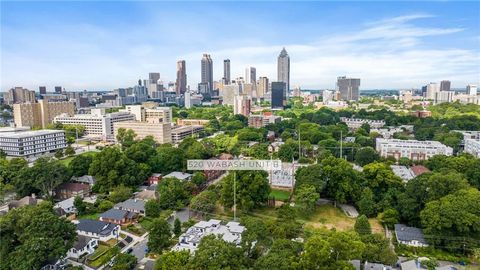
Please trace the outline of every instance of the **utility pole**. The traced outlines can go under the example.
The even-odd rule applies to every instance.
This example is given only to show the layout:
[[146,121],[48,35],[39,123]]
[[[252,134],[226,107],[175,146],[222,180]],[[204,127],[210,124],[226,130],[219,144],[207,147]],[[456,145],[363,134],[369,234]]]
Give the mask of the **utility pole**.
[[340,158],[342,158],[342,151],[343,149],[342,148],[343,144],[342,146],[343,140],[343,131],[340,131],[341,135],[340,140]]
[[301,137],[300,131],[300,127],[299,125],[298,134],[298,141],[299,147],[298,145],[299,149],[298,147],[299,154],[299,158],[297,159],[300,159],[301,155],[301,142],[300,135]]
[[233,171],[234,185],[233,184],[234,198],[234,221],[236,221],[236,173],[237,172]]

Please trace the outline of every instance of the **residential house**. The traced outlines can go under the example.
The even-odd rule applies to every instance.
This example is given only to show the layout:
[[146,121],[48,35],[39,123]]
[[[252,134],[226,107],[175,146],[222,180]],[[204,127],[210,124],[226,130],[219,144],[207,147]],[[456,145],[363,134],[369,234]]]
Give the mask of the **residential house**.
[[272,142],[268,147],[268,149],[269,153],[273,153],[278,152],[280,148],[284,143],[285,142],[277,141],[276,142]]
[[123,202],[117,203],[114,207],[114,209],[126,210],[127,211],[142,215],[145,215],[145,203],[146,201],[139,199],[134,198],[136,199],[129,199]]
[[96,180],[95,179],[93,176],[88,175],[84,175],[84,176],[77,177],[73,177],[72,176],[71,181],[81,183],[87,184],[91,186],[93,186],[94,185]]
[[192,176],[192,174],[180,172],[172,172],[162,177],[165,178],[176,178],[183,181],[187,181],[191,180]]
[[13,209],[22,207],[28,205],[36,205],[42,201],[41,199],[37,199],[34,193],[32,196],[26,196],[19,200],[12,200],[2,205],[0,205],[0,215],[4,214]]
[[395,224],[395,234],[398,242],[409,246],[420,247],[424,247],[428,246],[428,244],[425,239],[422,230],[418,228],[413,227],[409,227],[403,224]]
[[116,224],[121,225],[127,224],[133,222],[136,217],[136,214],[132,212],[125,210],[117,209],[113,208],[109,210],[108,210],[100,215],[99,219],[102,221]]
[[79,196],[82,198],[87,196],[90,194],[91,188],[89,184],[80,183],[76,183],[70,182],[72,183],[64,183],[60,185],[55,189],[54,194],[56,199],[60,200],[64,200],[73,197]]
[[422,174],[430,172],[430,170],[424,166],[422,165],[415,165],[410,168],[410,169],[415,176],[416,177],[422,175]]
[[141,200],[147,201],[149,200],[156,199],[158,198],[156,190],[151,190],[145,189],[135,194],[135,198]]
[[112,223],[96,220],[85,219],[81,219],[78,223],[76,229],[77,233],[80,235],[92,237],[105,242],[109,240],[114,238],[118,238],[120,229],[120,226]]
[[[65,200],[59,202],[55,204],[54,208],[59,209],[64,212],[58,212],[60,213],[64,213],[65,215],[72,214],[76,212],[76,208],[74,206],[74,201],[75,197],[72,197]],[[62,216],[64,215],[62,214],[61,214]]]
[[92,254],[98,246],[98,239],[86,236],[80,235],[79,234],[77,239],[73,245],[73,247],[69,249],[67,253],[67,257],[75,259],[79,259],[81,257],[86,254]]
[[[225,173],[225,171],[217,170],[205,170],[203,172],[206,178],[207,182],[211,181],[218,178],[219,177],[223,174]],[[210,158],[213,160],[232,160],[233,158],[234,157],[230,154],[224,153],[215,158]]]
[[193,252],[197,249],[200,242],[203,237],[213,234],[221,237],[226,242],[235,244],[238,248],[240,246],[242,233],[245,231],[245,227],[240,225],[238,222],[229,222],[225,225],[222,225],[220,220],[211,219],[208,221],[201,221],[197,223],[191,227],[184,233],[180,236],[178,244],[173,247],[174,251],[187,250]]
[[147,180],[147,184],[150,185],[157,185],[160,181],[162,178],[162,174],[158,173],[153,173]]

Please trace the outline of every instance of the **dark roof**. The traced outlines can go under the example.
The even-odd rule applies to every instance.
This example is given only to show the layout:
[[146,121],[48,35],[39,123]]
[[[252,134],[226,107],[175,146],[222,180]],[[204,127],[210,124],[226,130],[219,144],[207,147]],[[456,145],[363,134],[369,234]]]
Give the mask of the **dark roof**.
[[87,190],[87,192],[90,188],[91,187],[87,184],[81,183],[63,183],[56,188],[56,190],[61,190],[78,191]]
[[101,214],[100,217],[104,219],[121,220],[127,217],[129,217],[129,211],[125,210],[117,209],[113,208]]
[[399,241],[405,241],[409,242],[413,240],[416,240],[421,243],[426,244],[427,244],[422,231],[421,229],[413,227],[409,227],[403,224],[395,224],[395,230],[396,236]]
[[109,235],[113,229],[115,229],[118,225],[102,221],[97,220],[81,219],[77,225],[77,230],[80,231],[88,232],[97,234],[102,235]]
[[90,241],[93,238],[81,235],[78,235],[77,241],[73,244],[73,248],[77,249],[75,250],[80,250],[84,248]]

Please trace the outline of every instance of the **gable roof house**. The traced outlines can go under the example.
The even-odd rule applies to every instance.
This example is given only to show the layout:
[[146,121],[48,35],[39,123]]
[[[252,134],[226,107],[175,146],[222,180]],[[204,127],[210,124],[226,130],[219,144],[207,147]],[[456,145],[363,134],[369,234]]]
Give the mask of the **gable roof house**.
[[423,232],[421,229],[413,227],[409,227],[403,224],[395,224],[395,234],[398,242],[409,246],[422,247],[426,247],[429,245],[428,244],[424,237]]
[[112,209],[108,210],[100,215],[99,219],[102,221],[121,225],[133,222],[136,216],[135,212],[130,212],[130,211],[112,208]]
[[56,188],[54,192],[55,198],[59,200],[64,200],[73,197],[79,196],[83,198],[89,195],[91,188],[89,184],[79,183],[63,183]]
[[114,207],[116,209],[125,210],[138,214],[144,215],[145,213],[145,200],[135,198],[133,199],[128,199],[125,201],[115,204]]
[[68,250],[67,255],[67,257],[77,259],[79,258],[85,254],[92,254],[98,246],[98,239],[81,235],[78,235],[78,237],[74,244],[72,248]]
[[97,220],[82,219],[78,221],[76,230],[79,235],[87,236],[95,238],[105,242],[113,238],[117,238],[119,235],[120,226],[115,224]]

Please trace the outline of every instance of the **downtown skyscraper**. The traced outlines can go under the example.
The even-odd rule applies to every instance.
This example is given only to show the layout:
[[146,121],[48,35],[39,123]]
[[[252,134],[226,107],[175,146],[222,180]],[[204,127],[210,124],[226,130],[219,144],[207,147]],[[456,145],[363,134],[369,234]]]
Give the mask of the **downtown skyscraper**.
[[288,54],[284,47],[277,59],[277,80],[280,82],[284,82],[285,84],[287,94],[288,93],[290,89],[290,59]]
[[230,76],[230,61],[229,59],[225,59],[224,62],[224,77],[223,75],[224,83],[226,84],[230,84],[231,77]]
[[210,95],[213,89],[213,62],[209,54],[203,54],[203,56],[201,62],[201,83],[199,86],[201,94],[202,92],[206,92]]
[[358,78],[348,78],[345,76],[341,76],[337,78],[337,90],[340,94],[340,99],[343,100],[348,101],[355,100],[359,100],[359,93],[360,79]]
[[177,61],[177,68],[176,87],[176,91],[177,95],[180,95],[185,93],[187,88],[187,81],[186,68],[186,64],[185,60],[179,60],[181,61]]

